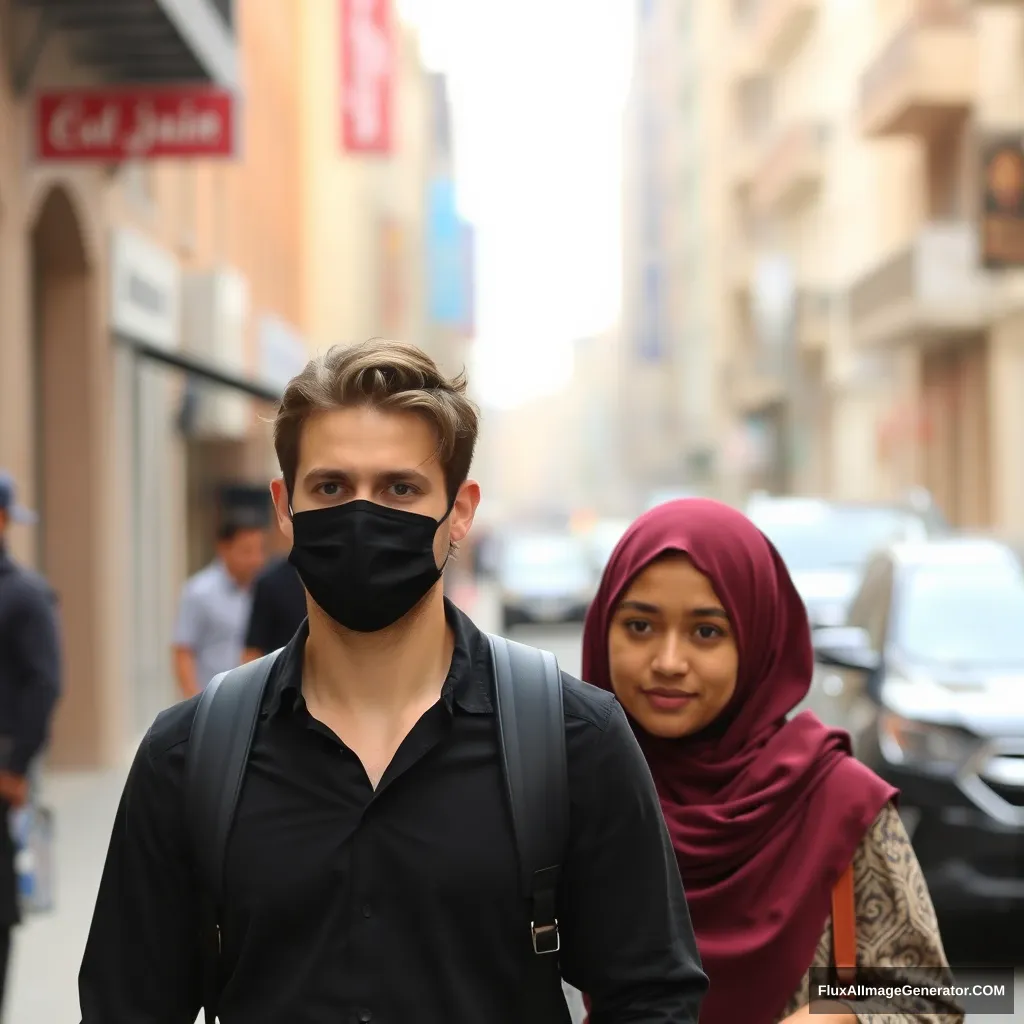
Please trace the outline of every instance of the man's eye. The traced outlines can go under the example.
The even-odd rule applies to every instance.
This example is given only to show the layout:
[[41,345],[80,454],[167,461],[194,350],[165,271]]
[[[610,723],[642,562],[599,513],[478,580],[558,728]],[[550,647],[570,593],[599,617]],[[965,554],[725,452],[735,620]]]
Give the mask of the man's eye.
[[332,482],[328,482],[321,485],[321,492],[328,496],[335,496],[338,492],[339,484]]
[[393,485],[393,490],[397,497],[409,496],[416,493],[416,489],[411,484],[399,482]]

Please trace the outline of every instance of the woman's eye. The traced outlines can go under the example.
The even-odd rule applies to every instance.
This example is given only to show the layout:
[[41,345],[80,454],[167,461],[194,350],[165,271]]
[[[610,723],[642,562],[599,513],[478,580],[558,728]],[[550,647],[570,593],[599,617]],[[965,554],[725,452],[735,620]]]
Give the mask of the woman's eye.
[[630,620],[625,623],[626,630],[636,635],[646,635],[650,628],[650,623],[644,620]]
[[715,639],[721,636],[722,632],[718,627],[708,624],[704,624],[697,627],[696,631],[699,638],[703,640],[708,640]]

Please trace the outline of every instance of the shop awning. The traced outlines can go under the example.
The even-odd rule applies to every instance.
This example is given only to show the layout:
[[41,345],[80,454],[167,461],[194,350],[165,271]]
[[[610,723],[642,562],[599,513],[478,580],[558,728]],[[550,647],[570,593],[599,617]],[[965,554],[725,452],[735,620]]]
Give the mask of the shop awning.
[[238,391],[256,399],[276,404],[281,400],[282,392],[279,387],[220,368],[208,361],[180,351],[170,349],[129,338],[120,338],[121,343],[130,347],[141,356],[160,362],[201,380]]
[[105,81],[117,84],[144,84],[205,83],[231,88],[238,84],[239,72],[233,13],[234,0],[15,0],[19,9],[38,13],[38,36],[55,32],[67,36],[74,60],[99,72]]

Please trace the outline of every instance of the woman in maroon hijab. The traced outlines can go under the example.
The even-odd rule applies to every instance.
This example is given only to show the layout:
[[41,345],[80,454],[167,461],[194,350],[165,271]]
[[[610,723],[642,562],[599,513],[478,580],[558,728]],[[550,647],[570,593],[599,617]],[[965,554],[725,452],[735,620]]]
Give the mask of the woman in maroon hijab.
[[[805,1018],[827,1024],[829,1016],[809,1013],[809,968],[833,965],[843,940],[833,926],[833,897],[852,876],[847,943],[861,967],[886,967],[892,980],[906,964],[945,970],[947,964],[927,887],[895,807],[896,791],[851,756],[848,734],[827,728],[809,712],[786,718],[809,691],[814,663],[805,608],[777,551],[747,518],[725,504],[688,498],[654,508],[632,524],[611,557],[585,625],[582,678],[615,693],[628,714],[654,776],[677,857],[710,989],[702,1009],[701,1024],[761,1024]],[[857,1006],[859,1013],[884,1014],[886,1023],[934,1014],[956,1023],[964,1017],[957,1005],[939,1000],[903,999]],[[837,1002],[834,1021],[859,1019]]]

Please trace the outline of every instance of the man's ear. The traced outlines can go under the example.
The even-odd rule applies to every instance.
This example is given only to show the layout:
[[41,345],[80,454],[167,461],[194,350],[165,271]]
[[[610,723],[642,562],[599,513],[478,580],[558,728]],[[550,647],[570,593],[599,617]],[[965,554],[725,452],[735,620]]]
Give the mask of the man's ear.
[[467,480],[460,487],[452,507],[451,520],[450,539],[453,544],[457,544],[466,538],[471,529],[481,498],[481,490],[479,484],[473,480]]
[[289,541],[293,541],[293,528],[290,510],[290,498],[283,478],[275,478],[269,484],[277,518],[278,527],[282,533]]

